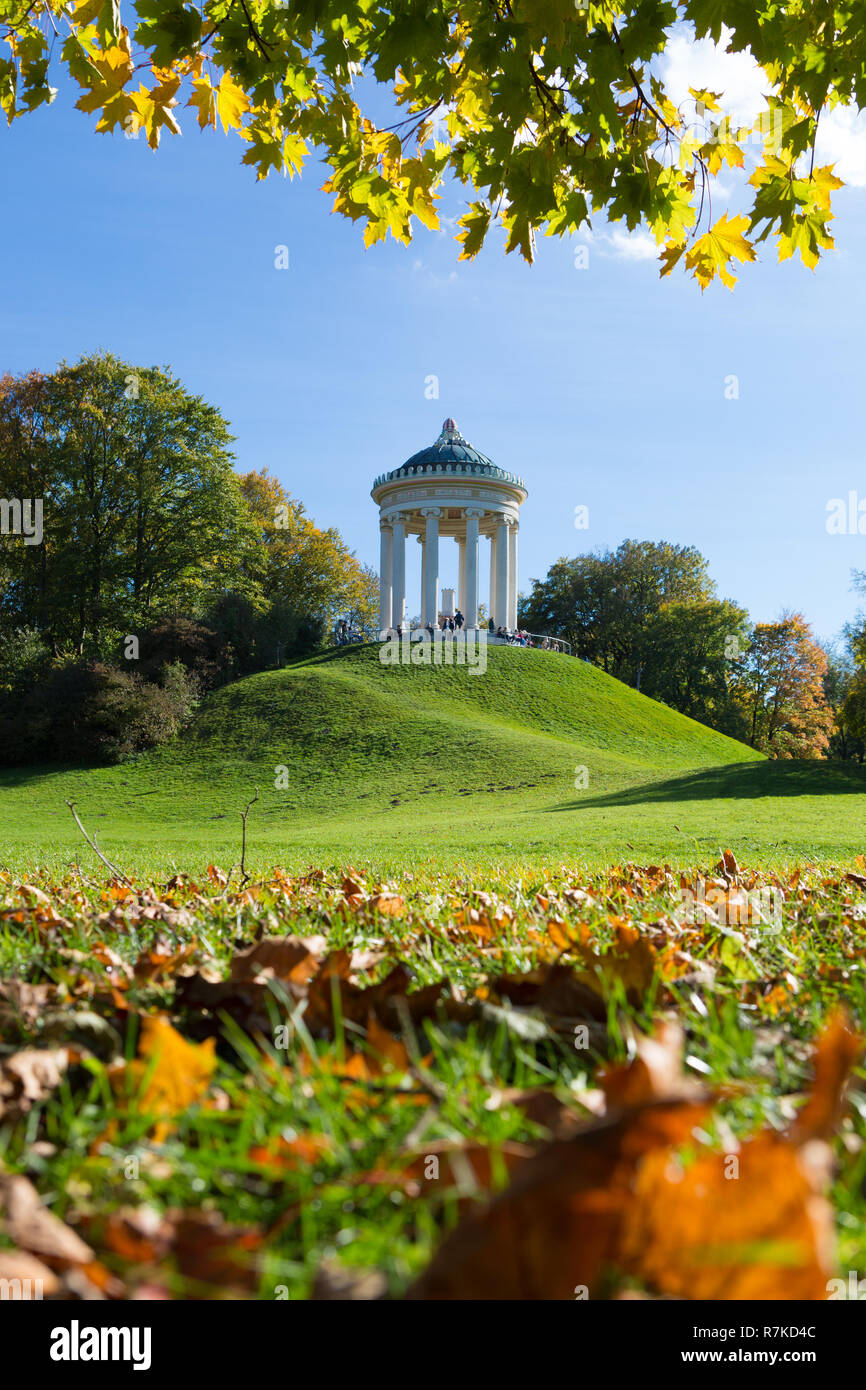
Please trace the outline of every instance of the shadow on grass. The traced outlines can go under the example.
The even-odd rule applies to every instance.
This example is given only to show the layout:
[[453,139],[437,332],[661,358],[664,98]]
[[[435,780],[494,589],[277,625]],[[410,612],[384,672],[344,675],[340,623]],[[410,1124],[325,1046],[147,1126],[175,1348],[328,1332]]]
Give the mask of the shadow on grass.
[[657,780],[598,796],[581,796],[551,808],[554,812],[630,806],[657,802],[671,802],[726,799],[741,800],[775,797],[866,794],[866,767],[849,764],[802,760],[770,760],[763,762],[746,762],[699,770],[661,781]]

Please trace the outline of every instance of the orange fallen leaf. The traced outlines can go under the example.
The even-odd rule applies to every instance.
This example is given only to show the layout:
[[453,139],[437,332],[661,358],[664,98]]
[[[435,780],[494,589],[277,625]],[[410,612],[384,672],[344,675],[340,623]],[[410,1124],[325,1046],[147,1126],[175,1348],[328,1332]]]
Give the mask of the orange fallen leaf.
[[[833,1264],[832,1211],[823,1193],[829,1172],[829,1149],[813,1135],[827,1133],[840,1108],[848,1071],[856,1054],[853,1037],[843,1020],[832,1020],[816,1047],[816,1076],[810,1100],[791,1134],[758,1133],[733,1154],[709,1152],[695,1126],[704,1127],[711,1100],[679,1076],[680,1030],[670,1028],[641,1044],[628,1067],[612,1069],[603,1081],[610,1099],[620,1107],[611,1117],[581,1129],[573,1139],[549,1143],[520,1168],[508,1189],[459,1223],[406,1296],[413,1299],[572,1299],[578,1288],[597,1298],[611,1270],[644,1283],[652,1292],[694,1299],[824,1299]],[[687,1141],[699,1151],[685,1164],[679,1152]]]
[[187,1042],[164,1015],[143,1017],[139,1042],[139,1058],[111,1073],[116,1089],[125,1088],[130,1078],[136,1089],[135,1105],[140,1113],[152,1115],[158,1120],[154,1133],[155,1140],[160,1143],[171,1130],[173,1120],[207,1092],[216,1063],[214,1038],[210,1038],[200,1044]]
[[799,1113],[791,1131],[792,1137],[801,1143],[813,1138],[826,1138],[833,1132],[844,1103],[845,1088],[848,1075],[863,1053],[864,1039],[856,1034],[845,1014],[839,1011],[832,1015],[818,1042],[815,1054],[815,1072],[813,1085],[806,1104]]

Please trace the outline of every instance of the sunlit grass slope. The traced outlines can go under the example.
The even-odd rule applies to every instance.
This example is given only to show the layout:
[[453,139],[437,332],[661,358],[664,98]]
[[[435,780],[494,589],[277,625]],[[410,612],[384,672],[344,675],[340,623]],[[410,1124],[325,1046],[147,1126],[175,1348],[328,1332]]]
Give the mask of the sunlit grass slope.
[[0,826],[4,860],[15,867],[88,855],[64,802],[73,798],[86,826],[94,827],[104,848],[141,871],[238,858],[240,812],[259,788],[260,799],[250,814],[248,863],[364,862],[389,873],[396,868],[602,860],[638,856],[692,862],[714,852],[722,840],[761,862],[852,858],[863,846],[859,835],[866,808],[866,782],[860,770],[821,764],[775,764],[632,690],[585,663],[558,654],[495,647],[482,674],[465,667],[383,666],[376,647],[350,649],[236,682],[204,700],[187,731],[162,749],[115,768],[18,769],[0,775]]

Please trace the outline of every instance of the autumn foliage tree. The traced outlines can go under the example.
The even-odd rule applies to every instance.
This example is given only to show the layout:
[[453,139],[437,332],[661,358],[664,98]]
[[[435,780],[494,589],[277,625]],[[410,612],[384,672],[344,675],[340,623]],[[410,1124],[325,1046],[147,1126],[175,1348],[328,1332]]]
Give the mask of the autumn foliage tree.
[[737,693],[748,719],[748,742],[771,756],[783,758],[812,758],[825,756],[833,729],[833,715],[824,688],[827,658],[801,613],[785,614],[777,623],[756,624],[737,682]]
[[239,484],[258,542],[247,557],[247,569],[269,606],[292,613],[317,615],[329,627],[342,616],[372,631],[378,605],[378,581],[361,565],[336,528],[321,529],[315,525],[301,502],[291,495],[265,470],[243,474]]
[[[537,233],[567,235],[589,224],[592,214],[648,229],[659,244],[662,275],[680,263],[703,287],[716,277],[733,286],[735,263],[755,260],[757,245],[774,236],[780,260],[797,255],[811,268],[830,246],[831,197],[842,182],[814,157],[821,112],[866,103],[862,6],[856,3],[756,3],[752,0],[314,0],[205,0],[198,8],[178,0],[60,0],[0,0],[0,32],[10,51],[0,62],[0,101],[10,121],[53,99],[52,75],[63,68],[79,89],[78,107],[104,132],[142,133],[154,149],[164,135],[180,134],[182,109],[190,107],[199,126],[236,132],[257,177],[301,171],[316,151],[331,168],[327,189],[338,212],[364,224],[367,244],[391,235],[408,242],[415,224],[439,226],[438,202],[446,180],[463,186],[468,204],[457,231],[464,257],[475,256],[493,226],[503,228],[507,249],[533,259]],[[725,95],[692,86],[684,103],[667,88],[660,58],[677,32],[726,41],[731,53],[749,52],[763,71],[767,107],[753,128],[739,128],[726,110]],[[714,180],[737,182],[737,212],[716,214],[727,193]]]

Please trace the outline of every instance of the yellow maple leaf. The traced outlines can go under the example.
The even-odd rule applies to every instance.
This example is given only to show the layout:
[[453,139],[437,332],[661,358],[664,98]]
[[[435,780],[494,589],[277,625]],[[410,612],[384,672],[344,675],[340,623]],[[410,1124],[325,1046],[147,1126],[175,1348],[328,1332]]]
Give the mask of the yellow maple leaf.
[[103,8],[104,0],[78,0],[73,13],[70,17],[73,24],[79,27],[84,27],[92,22]]
[[749,225],[749,220],[745,215],[730,219],[725,213],[705,235],[698,239],[686,256],[686,265],[694,274],[703,290],[717,275],[728,288],[733,288],[737,278],[730,268],[729,263],[734,260],[748,262],[756,260],[755,249],[743,234]]
[[162,100],[162,89],[158,88],[150,90],[141,85],[139,91],[130,95],[134,110],[131,120],[133,129],[145,129],[149,145],[153,150],[158,147],[161,129],[164,125],[174,134],[180,134],[180,128],[170,108],[176,104],[173,98]]
[[106,84],[120,89],[132,78],[134,66],[130,48],[128,32],[124,27],[121,33],[118,43],[105,50],[102,56],[93,60],[95,66]]
[[193,92],[186,105],[196,108],[199,127],[203,129],[207,126],[216,127],[216,107],[215,92],[209,77],[205,75],[194,79],[192,83]]
[[816,205],[826,211],[830,212],[832,192],[844,187],[844,181],[833,175],[834,165],[827,165],[814,170],[808,182],[814,191],[814,200]]
[[226,132],[231,128],[236,128],[240,126],[242,116],[250,107],[250,102],[248,97],[241,87],[236,84],[227,71],[221,77],[219,87],[214,89],[217,112]]
[[694,100],[710,112],[716,112],[721,111],[720,102],[724,93],[715,93],[706,89],[702,89],[690,87],[689,91]]
[[[117,43],[87,61],[90,72],[97,76],[85,83],[83,78],[77,79],[85,89],[76,104],[76,108],[88,114],[103,110],[104,115],[96,127],[101,130],[111,130],[115,124],[123,121],[130,108],[130,102],[122,91],[133,75],[134,66],[129,43],[128,31],[123,28]],[[118,102],[119,95],[124,99]]]
[[660,275],[661,279],[670,274],[683,255],[686,249],[685,243],[679,242],[670,242],[663,247],[660,257],[662,264]]
[[746,132],[733,130],[728,123],[722,122],[712,138],[702,147],[700,153],[705,158],[708,170],[711,175],[716,175],[725,162],[732,168],[743,168],[745,160],[744,152],[738,141],[745,136]]

